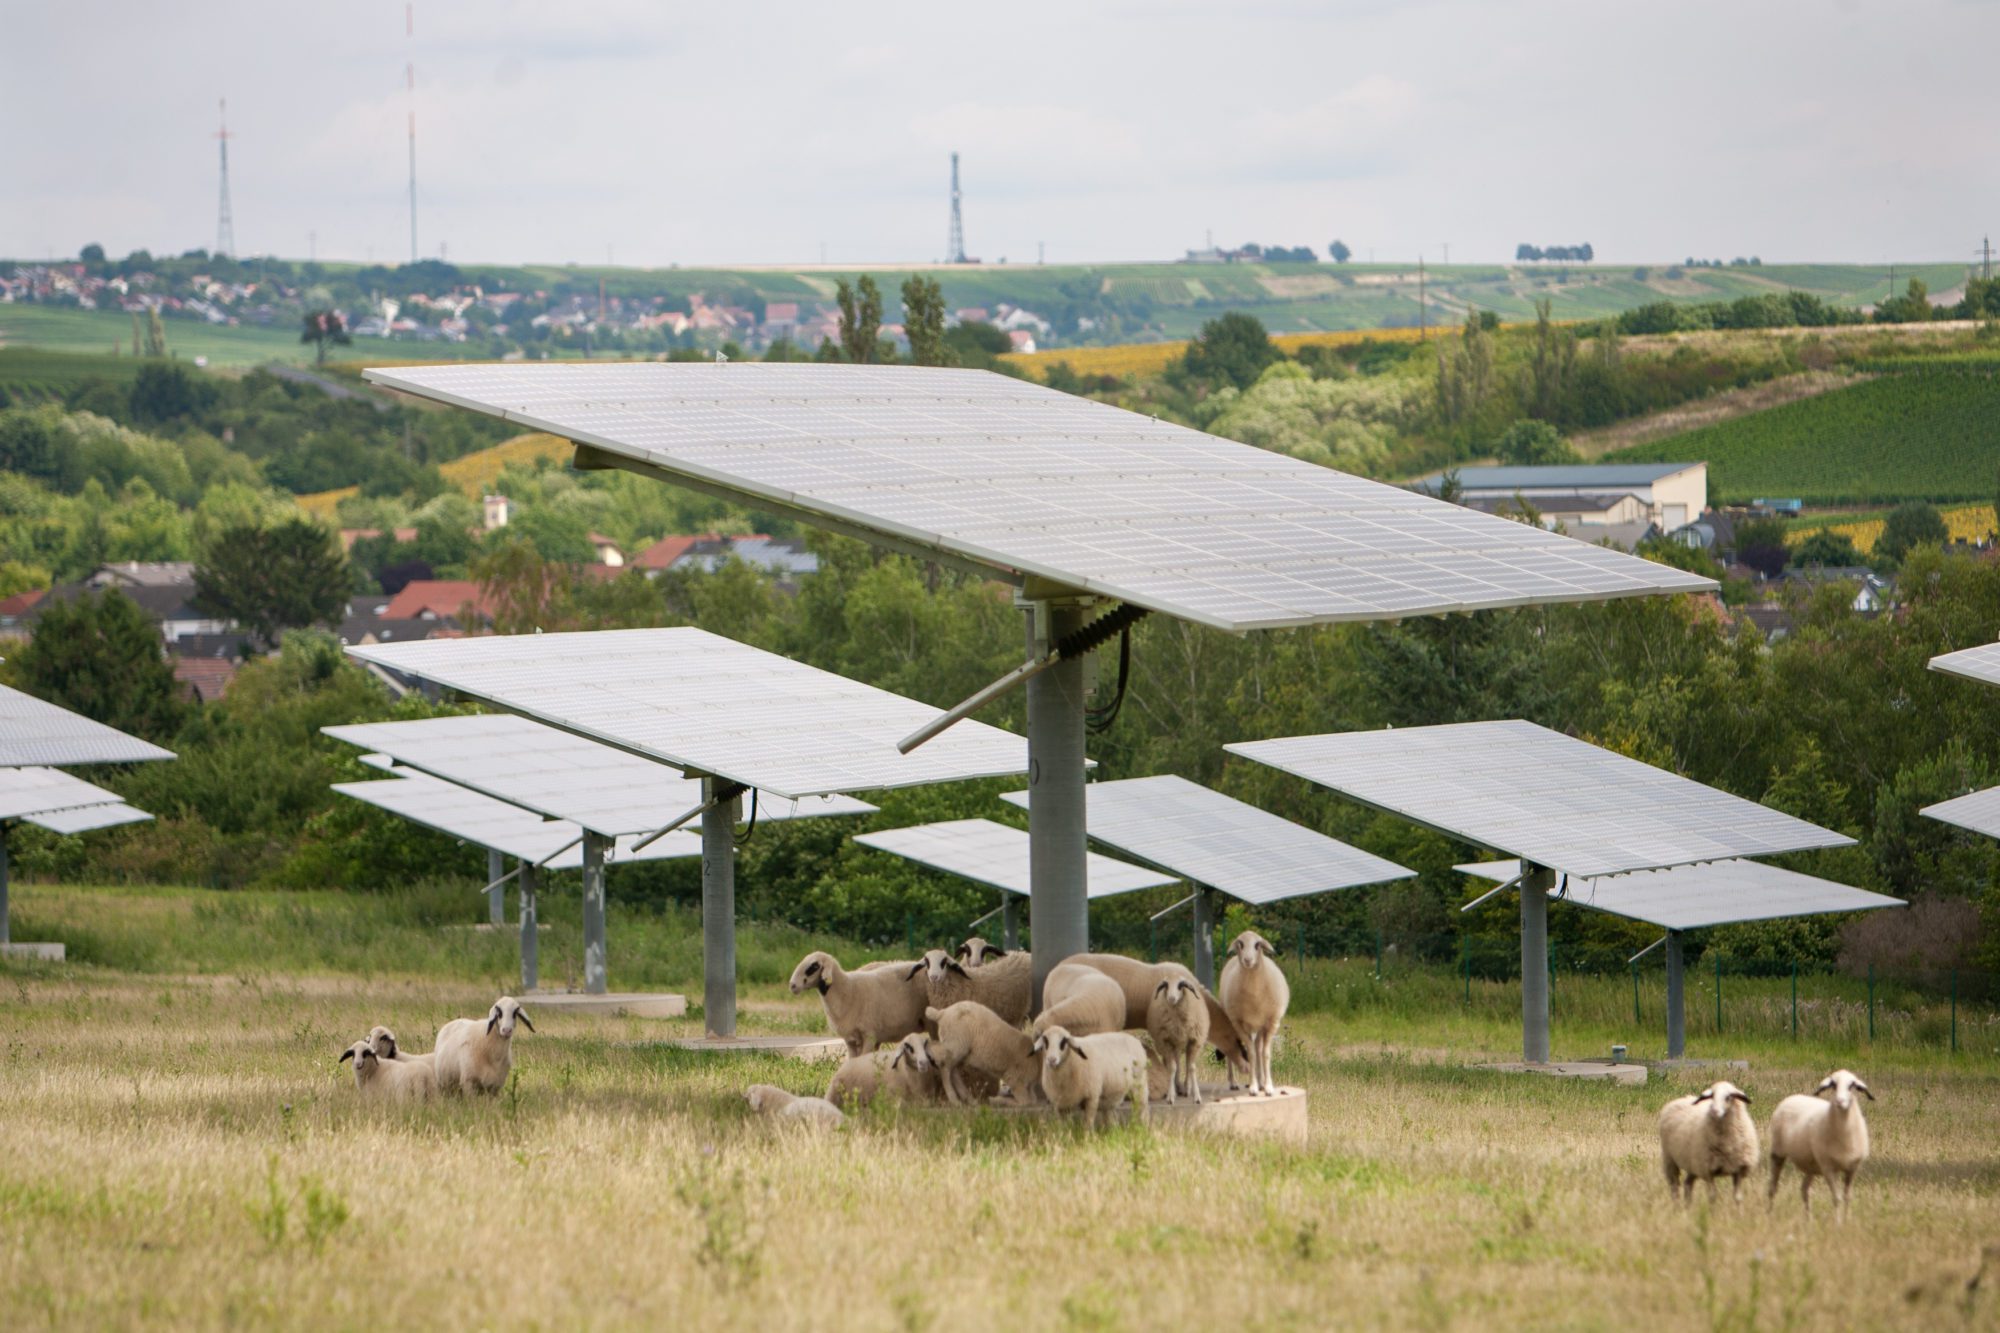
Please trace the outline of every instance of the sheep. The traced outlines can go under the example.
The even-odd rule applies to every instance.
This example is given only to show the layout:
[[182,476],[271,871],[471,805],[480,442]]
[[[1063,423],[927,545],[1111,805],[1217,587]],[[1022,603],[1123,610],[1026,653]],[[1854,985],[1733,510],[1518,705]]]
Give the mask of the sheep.
[[1147,1055],[1138,1038],[1126,1032],[1107,1032],[1078,1037],[1059,1026],[1050,1026],[1034,1039],[1030,1050],[1042,1058],[1041,1087],[1057,1114],[1080,1108],[1086,1127],[1094,1127],[1101,1109],[1115,1109],[1122,1100],[1129,1103],[1142,1124],[1147,1117]]
[[[1143,1027],[1154,989],[1159,981],[1170,977],[1194,980],[1193,972],[1179,963],[1149,964],[1118,954],[1091,953],[1075,955],[1063,961],[1088,965],[1113,978],[1124,990],[1128,1014],[1121,1028],[1134,1029]],[[1210,1017],[1208,1041],[1227,1062],[1229,1090],[1234,1091],[1242,1085],[1237,1074],[1249,1078],[1250,1052],[1216,995],[1202,987]]]
[[790,990],[795,996],[810,986],[818,991],[832,1030],[845,1041],[850,1055],[864,1054],[923,1029],[923,1012],[928,1002],[921,961],[892,967],[847,972],[830,953],[815,950],[800,961],[790,979]]
[[929,1008],[946,1009],[959,1002],[969,1000],[979,1002],[1016,1027],[1026,1022],[1031,1011],[1032,955],[1024,951],[988,955],[988,962],[974,970],[942,949],[932,949],[923,956]]
[[440,1027],[433,1050],[437,1086],[441,1092],[476,1092],[496,1095],[505,1086],[511,1071],[511,1044],[517,1020],[533,1032],[535,1027],[518,1000],[505,995],[495,1002],[484,1019],[455,1019]]
[[923,1037],[917,1033],[905,1036],[893,1054],[887,1047],[862,1055],[849,1056],[836,1071],[828,1085],[824,1098],[845,1110],[871,1104],[880,1096],[907,1103],[933,1103],[942,1099],[938,1075],[922,1055]]
[[1017,1027],[978,1001],[966,1000],[942,1009],[933,1007],[926,1010],[926,1021],[936,1027],[938,1036],[926,1044],[927,1061],[935,1066],[947,1097],[955,1104],[969,1104],[976,1101],[966,1082],[967,1071],[984,1074],[1004,1084],[1016,1105],[1032,1102],[1038,1085],[1038,1069],[1030,1038]]
[[957,948],[954,955],[969,969],[977,969],[989,961],[1008,956],[1014,951],[994,945],[980,936],[967,937]]
[[1232,941],[1218,985],[1222,1006],[1250,1051],[1250,1090],[1253,1095],[1276,1095],[1277,1087],[1271,1074],[1272,1046],[1289,1004],[1289,985],[1272,958],[1275,952],[1269,942],[1255,931],[1243,931]]
[[393,1031],[384,1026],[378,1025],[371,1030],[368,1040],[381,1060],[435,1064],[435,1052],[415,1053],[401,1049]]
[[1744,1178],[1756,1168],[1760,1143],[1749,1109],[1751,1097],[1728,1081],[1718,1081],[1698,1094],[1679,1097],[1663,1106],[1658,1121],[1662,1167],[1671,1194],[1684,1204],[1691,1202],[1696,1179],[1708,1181],[1711,1199],[1716,1197],[1716,1177],[1731,1178],[1734,1199],[1740,1203]]
[[1190,1096],[1198,1106],[1202,1100],[1197,1065],[1198,1054],[1208,1038],[1209,1016],[1200,985],[1188,978],[1169,978],[1157,983],[1147,1011],[1146,1025],[1157,1055],[1164,1061],[1169,1072],[1165,1100],[1170,1105],[1175,1104],[1177,1090]]
[[401,1101],[426,1099],[436,1091],[435,1069],[429,1062],[381,1059],[370,1039],[361,1039],[341,1054],[336,1063],[353,1061],[356,1086],[363,1097]]
[[1032,1033],[1038,1037],[1052,1027],[1061,1027],[1076,1037],[1123,1030],[1128,1024],[1128,1011],[1124,991],[1116,981],[1091,966],[1067,961],[1053,969],[1044,982],[1044,1008],[1034,1021]]
[[774,1085],[758,1084],[746,1088],[746,1100],[751,1111],[792,1123],[818,1128],[835,1128],[845,1123],[846,1116],[837,1106],[825,1098],[796,1095]]
[[1770,1167],[1767,1207],[1773,1205],[1784,1166],[1789,1162],[1800,1171],[1802,1204],[1810,1217],[1810,1187],[1814,1177],[1824,1177],[1835,1200],[1837,1219],[1845,1220],[1854,1175],[1870,1154],[1869,1133],[1856,1092],[1872,1100],[1876,1099],[1866,1084],[1850,1071],[1841,1068],[1826,1077],[1811,1095],[1791,1095],[1776,1106],[1770,1124]]

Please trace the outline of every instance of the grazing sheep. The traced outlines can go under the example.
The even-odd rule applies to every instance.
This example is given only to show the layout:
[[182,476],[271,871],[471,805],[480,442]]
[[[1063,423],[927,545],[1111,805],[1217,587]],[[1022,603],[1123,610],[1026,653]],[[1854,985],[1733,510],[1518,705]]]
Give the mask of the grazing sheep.
[[746,1101],[753,1112],[788,1122],[819,1128],[834,1128],[843,1124],[847,1118],[839,1108],[825,1098],[796,1095],[774,1085],[758,1084],[746,1088]]
[[1232,941],[1218,985],[1222,1006],[1250,1053],[1250,1089],[1253,1094],[1275,1095],[1277,1090],[1271,1071],[1272,1047],[1289,1004],[1289,985],[1273,959],[1274,951],[1270,943],[1255,931],[1244,931]]
[[426,1062],[381,1059],[369,1038],[356,1042],[340,1055],[337,1062],[353,1061],[356,1086],[363,1097],[400,1101],[428,1099],[436,1090],[435,1072],[432,1065]]
[[[1086,964],[1104,973],[1122,985],[1128,1013],[1119,1027],[1127,1029],[1143,1028],[1152,995],[1159,981],[1170,977],[1194,980],[1193,972],[1177,962],[1149,964],[1118,954],[1089,953],[1070,956],[1065,962]],[[1208,1041],[1227,1062],[1229,1089],[1234,1091],[1250,1078],[1250,1052],[1216,995],[1202,988],[1210,1017]]]
[[1856,1092],[1874,1101],[1874,1095],[1862,1080],[1844,1068],[1826,1076],[1812,1095],[1789,1095],[1776,1106],[1770,1125],[1770,1172],[1766,1206],[1773,1204],[1783,1169],[1788,1162],[1800,1171],[1802,1203],[1810,1216],[1810,1186],[1815,1177],[1824,1177],[1835,1199],[1836,1217],[1844,1222],[1855,1173],[1869,1156],[1871,1139]]
[[1190,1096],[1199,1105],[1202,1099],[1197,1066],[1198,1054],[1208,1038],[1209,1016],[1200,985],[1188,978],[1162,979],[1156,987],[1146,1015],[1146,1027],[1156,1052],[1169,1071],[1165,1100],[1170,1105],[1175,1104],[1177,1092]]
[[1749,1109],[1751,1098],[1729,1081],[1718,1081],[1697,1095],[1677,1097],[1662,1108],[1658,1121],[1662,1167],[1671,1193],[1685,1204],[1691,1201],[1696,1179],[1708,1181],[1711,1199],[1715,1198],[1717,1177],[1731,1178],[1734,1198],[1740,1203],[1743,1179],[1755,1169],[1759,1152],[1759,1139]]
[[1025,951],[988,955],[988,962],[974,970],[942,949],[932,949],[923,956],[929,1008],[945,1009],[967,999],[979,1002],[1016,1027],[1026,1022],[1031,1009],[1032,955]]
[[1127,1026],[1128,1013],[1124,991],[1116,981],[1091,966],[1071,961],[1058,965],[1044,981],[1044,1007],[1032,1026],[1033,1035],[1039,1036],[1052,1027],[1061,1027],[1074,1036],[1120,1031]]
[[511,1046],[516,1020],[533,1032],[534,1025],[516,998],[504,996],[496,1001],[484,1019],[456,1019],[445,1024],[438,1032],[433,1054],[438,1089],[442,1092],[474,1092],[496,1094],[505,1086],[511,1071]]
[[1122,1100],[1130,1103],[1141,1123],[1146,1119],[1148,1058],[1138,1038],[1126,1032],[1107,1032],[1075,1037],[1060,1026],[1051,1026],[1036,1037],[1030,1050],[1042,1058],[1041,1087],[1058,1114],[1080,1108],[1086,1127],[1095,1127],[1100,1110],[1114,1110]]
[[795,996],[810,986],[818,991],[833,1031],[845,1040],[850,1055],[864,1054],[923,1029],[923,1013],[928,1001],[921,961],[893,968],[847,971],[828,952],[814,951],[800,961],[790,979],[790,990]]
[[955,951],[956,957],[969,969],[979,968],[989,961],[1007,956],[1015,952],[993,944],[981,937],[973,936],[962,942]]
[[934,1007],[926,1010],[926,1021],[935,1026],[939,1035],[925,1046],[929,1062],[935,1066],[948,1098],[955,1104],[973,1104],[976,1099],[965,1078],[968,1071],[988,1076],[1004,1085],[1015,1104],[1027,1104],[1034,1099],[1039,1080],[1038,1065],[1029,1036],[982,1003],[968,1000],[959,1002],[941,1010]]
[[849,1056],[836,1071],[828,1085],[824,1098],[846,1111],[871,1104],[879,1097],[919,1105],[943,1100],[938,1077],[927,1061],[921,1058],[924,1038],[918,1034],[906,1035],[894,1051],[886,1047],[861,1055]]

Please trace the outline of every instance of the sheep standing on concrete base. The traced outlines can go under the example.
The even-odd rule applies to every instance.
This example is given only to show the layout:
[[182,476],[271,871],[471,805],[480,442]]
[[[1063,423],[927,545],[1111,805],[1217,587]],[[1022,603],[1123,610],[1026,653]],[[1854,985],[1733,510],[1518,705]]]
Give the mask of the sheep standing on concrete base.
[[795,1095],[774,1085],[751,1085],[744,1094],[751,1111],[786,1122],[818,1128],[835,1128],[845,1123],[846,1116],[836,1105],[824,1098]]
[[927,1060],[936,1067],[947,1097],[954,1105],[976,1104],[975,1094],[967,1081],[968,1073],[984,1075],[1005,1085],[1015,1104],[1029,1104],[1039,1089],[1039,1066],[1029,1036],[978,1001],[961,1001],[944,1009],[928,1008],[925,1019],[936,1028],[938,1036],[925,1044]]
[[448,1022],[438,1032],[433,1054],[439,1091],[496,1094],[504,1087],[511,1072],[511,1043],[517,1021],[533,1032],[534,1026],[517,999],[505,995],[496,1001],[484,1019],[459,1019]]
[[[1143,1029],[1152,995],[1159,981],[1172,978],[1189,980],[1199,986],[1191,970],[1179,963],[1147,963],[1119,954],[1088,953],[1070,956],[1063,962],[1088,965],[1117,981],[1124,991],[1127,1013],[1119,1028]],[[1201,991],[1210,1014],[1209,1043],[1222,1055],[1227,1065],[1229,1090],[1234,1091],[1250,1078],[1250,1052],[1218,998],[1204,987]]]
[[[1076,1037],[1123,1030],[1131,1021],[1124,990],[1117,981],[1091,966],[1067,960],[1052,970],[1044,982],[1044,1007],[1032,1026],[1032,1033],[1038,1036],[1053,1027],[1059,1027]],[[1137,1025],[1143,1025],[1143,1008]]]
[[1718,1081],[1697,1095],[1679,1097],[1663,1106],[1658,1122],[1663,1172],[1672,1194],[1685,1204],[1691,1201],[1696,1180],[1706,1180],[1713,1200],[1718,1176],[1732,1180],[1734,1198],[1740,1204],[1743,1180],[1755,1169],[1760,1149],[1757,1132],[1749,1110],[1751,1098],[1729,1081]]
[[398,1101],[425,1100],[437,1090],[433,1066],[425,1062],[385,1060],[379,1056],[370,1040],[364,1039],[356,1042],[339,1057],[337,1062],[353,1061],[356,1086],[362,1097]]
[[1197,1060],[1209,1032],[1209,1014],[1200,985],[1189,979],[1164,979],[1157,984],[1146,1015],[1146,1026],[1156,1053],[1166,1064],[1169,1075],[1164,1099],[1170,1105],[1175,1104],[1177,1092],[1190,1096],[1198,1106],[1202,1101]]
[[902,967],[847,971],[828,952],[814,951],[800,961],[790,979],[790,991],[796,996],[809,987],[818,992],[832,1029],[845,1041],[850,1055],[866,1054],[924,1028],[923,1012],[929,1001],[921,961]]
[[985,963],[974,969],[941,949],[929,950],[924,956],[928,1008],[946,1009],[962,1001],[977,1001],[1000,1016],[1006,1022],[1018,1026],[1026,1022],[1031,1009],[1033,955],[1025,951],[1001,951],[988,948]]
[[1031,1050],[1043,1060],[1041,1087],[1058,1114],[1074,1109],[1081,1110],[1086,1128],[1096,1126],[1100,1110],[1115,1110],[1121,1101],[1129,1101],[1139,1122],[1146,1121],[1148,1057],[1138,1037],[1126,1032],[1106,1032],[1076,1038],[1060,1026],[1051,1026],[1034,1039]]
[[1275,1095],[1277,1091],[1271,1068],[1274,1041],[1289,1005],[1289,985],[1273,960],[1275,951],[1268,941],[1254,931],[1244,931],[1232,941],[1218,985],[1222,1006],[1250,1052],[1250,1087],[1252,1094]]
[[1770,1127],[1770,1169],[1766,1206],[1773,1205],[1782,1172],[1789,1161],[1801,1174],[1801,1197],[1806,1213],[1810,1216],[1810,1185],[1815,1178],[1824,1176],[1835,1201],[1837,1219],[1845,1221],[1854,1175],[1871,1153],[1868,1128],[1856,1092],[1874,1101],[1872,1091],[1852,1072],[1842,1069],[1831,1074],[1819,1084],[1814,1095],[1791,1095],[1782,1100],[1774,1110]]

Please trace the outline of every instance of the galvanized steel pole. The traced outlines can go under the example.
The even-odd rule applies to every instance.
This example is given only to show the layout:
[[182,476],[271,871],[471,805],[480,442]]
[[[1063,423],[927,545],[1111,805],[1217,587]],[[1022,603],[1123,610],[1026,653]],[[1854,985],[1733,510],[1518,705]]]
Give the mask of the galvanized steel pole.
[[1193,903],[1193,971],[1203,986],[1213,989],[1215,985],[1214,942],[1214,913],[1213,890],[1197,885]]
[[489,923],[496,927],[504,925],[504,886],[498,883],[504,875],[504,858],[500,851],[489,849],[487,855],[487,882],[494,887],[488,889],[489,909]]
[[[1084,773],[1085,701],[1084,661],[1081,656],[1061,661],[1028,680],[1026,701],[1028,730],[1031,900],[1034,932],[1033,1002],[1039,1010],[1044,977],[1060,960],[1088,950]],[[1029,610],[1029,658],[1041,657],[1056,642],[1083,626],[1083,610],[1072,601],[1034,601]]]
[[1014,951],[1020,947],[1019,941],[1020,937],[1018,909],[1018,898],[1011,893],[1004,897],[1001,909],[1002,931],[1002,947],[1009,951]]
[[702,816],[702,903],[705,1030],[710,1037],[734,1037],[736,1030],[736,943],[734,927],[734,827],[740,796],[717,801],[718,778],[704,777],[703,800],[709,804]]
[[1524,874],[1520,881],[1521,949],[1523,1024],[1523,1060],[1533,1065],[1549,1062],[1550,1044],[1549,1011],[1549,958],[1547,936],[1547,895],[1554,885],[1554,871],[1523,862]]
[[604,857],[607,840],[603,835],[586,831],[583,837],[583,919],[585,991],[592,994],[607,993],[605,877]]
[[525,994],[538,990],[538,928],[536,895],[539,870],[532,862],[525,861],[521,864],[519,876],[519,919],[522,987]]
[[7,844],[8,825],[0,824],[0,947],[10,943],[9,862]]
[[1685,1043],[1684,978],[1684,962],[1681,933],[1676,930],[1668,930],[1665,944],[1667,1040],[1667,1057],[1671,1059],[1683,1059]]

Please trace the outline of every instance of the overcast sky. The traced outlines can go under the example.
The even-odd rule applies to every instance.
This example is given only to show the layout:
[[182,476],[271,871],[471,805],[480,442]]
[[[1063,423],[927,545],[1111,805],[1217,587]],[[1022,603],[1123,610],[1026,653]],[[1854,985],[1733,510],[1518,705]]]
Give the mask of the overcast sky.
[[216,98],[227,96],[237,251],[323,258],[392,261],[408,258],[405,60],[416,62],[420,250],[461,262],[778,263],[936,260],[946,247],[948,153],[961,151],[967,249],[985,259],[1063,262],[1173,258],[1204,240],[1325,245],[1339,235],[1364,259],[1501,260],[1521,241],[1594,244],[1601,260],[1654,261],[1701,255],[1863,262],[1966,259],[2000,217],[1993,87],[2000,7],[1987,0],[1312,2],[1288,0],[1022,0],[1006,5],[640,0],[419,0],[409,40],[401,0],[61,3],[9,4],[0,60],[0,255],[73,256],[82,244],[178,251],[216,241]]

